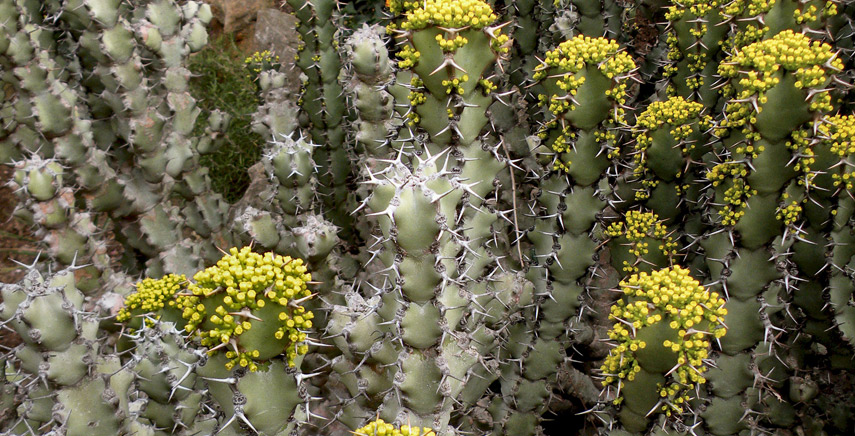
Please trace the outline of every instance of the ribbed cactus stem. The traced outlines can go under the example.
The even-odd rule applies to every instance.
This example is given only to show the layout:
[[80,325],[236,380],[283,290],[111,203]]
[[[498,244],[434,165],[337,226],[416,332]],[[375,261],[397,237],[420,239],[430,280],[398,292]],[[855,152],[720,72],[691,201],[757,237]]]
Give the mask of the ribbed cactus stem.
[[557,12],[571,8],[575,11],[578,22],[574,23],[574,34],[595,37],[604,37],[617,40],[621,38],[621,15],[628,6],[613,0],[598,0],[594,1],[578,0],[555,0],[554,4]]
[[[793,411],[793,404],[775,399],[789,369],[779,361],[787,350],[780,345],[799,336],[785,336],[792,327],[788,316],[794,300],[808,296],[797,289],[798,265],[790,247],[796,239],[810,236],[800,229],[804,227],[806,198],[815,188],[811,181],[815,167],[813,133],[822,114],[831,109],[826,87],[841,65],[827,44],[813,41],[804,35],[785,30],[768,39],[747,46],[734,53],[719,65],[719,72],[728,82],[723,89],[726,119],[720,122],[715,134],[725,136],[723,158],[708,173],[714,195],[711,207],[717,214],[717,226],[702,243],[712,283],[727,296],[728,315],[724,318],[727,326],[736,326],[722,342],[722,354],[717,359],[728,365],[742,358],[741,351],[754,349],[753,363],[771,375],[758,378],[763,381],[757,392],[747,390],[753,378],[739,373],[718,373],[713,384],[714,394],[704,415],[711,432],[721,434],[759,425],[748,419],[733,420],[720,418],[736,414],[736,402],[744,400],[746,395],[756,395],[759,400],[751,405],[776,425],[785,425],[785,410]],[[770,331],[779,331],[787,339],[770,340]],[[723,391],[720,386],[728,383],[741,388]]]
[[[509,349],[509,358],[522,358],[526,365],[539,361],[551,363],[536,371],[508,366],[503,370],[503,392],[522,392],[539,400],[525,405],[506,404],[505,431],[520,434],[536,434],[548,397],[548,387],[556,381],[556,374],[573,340],[567,333],[580,323],[579,310],[584,303],[579,299],[592,282],[589,273],[596,269],[602,231],[600,220],[609,190],[607,169],[612,167],[616,138],[614,128],[622,121],[627,77],[634,65],[631,59],[619,50],[617,43],[608,39],[577,36],[547,53],[544,61],[535,70],[534,76],[544,93],[538,96],[543,110],[544,122],[539,133],[540,148],[535,150],[542,164],[551,164],[549,168],[539,170],[541,181],[532,209],[536,213],[534,229],[526,235],[532,244],[533,257],[527,276],[535,285],[538,297],[537,324],[531,319],[515,328],[511,341],[528,345],[520,350]],[[583,346],[590,345],[591,336]]]
[[702,262],[702,256],[696,256],[696,243],[705,230],[704,221],[707,205],[703,188],[697,182],[705,177],[707,169],[703,162],[711,157],[714,143],[711,133],[713,121],[702,104],[678,96],[651,103],[637,118],[633,131],[635,143],[628,153],[632,160],[632,175],[625,181],[621,181],[616,193],[627,201],[626,206],[640,203],[658,216],[668,228],[675,232],[671,236],[678,247],[691,247],[681,251],[680,256],[686,256],[685,265],[692,265]]
[[352,219],[350,213],[340,205],[353,202],[347,184],[353,172],[348,155],[349,151],[346,140],[345,124],[347,109],[343,89],[337,78],[342,66],[337,28],[343,18],[338,14],[335,0],[288,0],[300,22],[297,29],[302,39],[296,64],[306,76],[300,100],[300,104],[307,119],[304,125],[315,143],[320,144],[315,150],[314,158],[319,167],[319,188],[328,218],[339,227],[344,240],[352,240]]
[[702,1],[676,2],[668,7],[666,17],[669,21],[669,30],[667,40],[669,48],[668,59],[674,63],[666,67],[666,75],[670,76],[669,94],[683,97],[691,101],[701,103],[706,107],[714,107],[719,98],[714,86],[716,82],[715,75],[723,43],[729,28],[728,22],[729,17],[723,9],[726,2],[715,0],[713,1]]
[[829,18],[838,14],[838,2],[834,1],[812,0],[783,0],[771,2],[759,0],[739,0],[723,6],[722,12],[727,17],[733,17],[729,37],[723,44],[724,48],[729,51],[740,48],[773,36],[785,30],[792,29],[802,32],[820,35]]
[[855,312],[850,304],[855,294],[855,288],[849,278],[855,266],[852,260],[855,255],[855,239],[848,230],[849,223],[855,213],[855,205],[851,198],[851,193],[855,191],[855,176],[852,169],[852,158],[855,153],[855,115],[828,117],[828,123],[820,126],[821,140],[816,157],[828,167],[813,180],[818,188],[823,188],[819,193],[832,194],[830,216],[832,222],[830,256],[827,261],[830,265],[829,290],[830,302],[834,310],[835,318],[841,331],[850,344],[855,344]]
[[608,246],[612,266],[619,272],[621,277],[631,274],[667,267],[673,263],[672,259],[676,254],[677,244],[672,237],[666,226],[659,221],[655,213],[631,210],[627,212],[623,221],[613,223],[607,228],[605,233],[609,237]]
[[707,290],[684,269],[678,266],[647,273],[634,274],[619,284],[624,297],[613,304],[609,317],[614,323],[608,337],[617,343],[603,364],[604,387],[617,390],[609,396],[615,405],[621,405],[619,415],[621,423],[630,431],[643,432],[649,424],[649,418],[663,412],[667,416],[683,414],[696,386],[706,383],[707,368],[705,361],[709,356],[712,343],[726,334],[723,318],[729,312],[723,307],[724,301],[718,293]]

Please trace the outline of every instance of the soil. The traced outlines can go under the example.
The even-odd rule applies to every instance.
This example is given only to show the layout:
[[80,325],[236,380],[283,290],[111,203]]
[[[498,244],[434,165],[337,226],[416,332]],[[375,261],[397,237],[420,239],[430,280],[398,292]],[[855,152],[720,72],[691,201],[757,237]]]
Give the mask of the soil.
[[[0,165],[0,283],[15,283],[25,275],[25,268],[19,264],[30,264],[35,260],[35,256],[38,252],[37,241],[24,225],[12,217],[12,213],[18,203],[13,190],[6,185],[13,173],[13,169],[5,165]],[[0,327],[0,353],[19,344],[21,341],[19,336],[11,330]],[[0,302],[2,302],[2,295],[0,295]]]

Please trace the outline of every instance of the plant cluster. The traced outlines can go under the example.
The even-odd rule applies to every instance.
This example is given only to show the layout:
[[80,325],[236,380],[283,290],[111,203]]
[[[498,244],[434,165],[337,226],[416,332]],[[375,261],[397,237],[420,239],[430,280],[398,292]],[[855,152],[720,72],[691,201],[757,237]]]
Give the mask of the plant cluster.
[[[19,335],[23,343],[0,351],[0,434],[116,434],[411,435],[651,435],[674,432],[721,436],[788,433],[855,434],[855,298],[855,123],[851,72],[855,67],[855,2],[848,0],[619,1],[615,0],[484,1],[480,0],[376,1],[286,0],[298,21],[297,59],[278,59],[273,52],[242,53],[227,40],[209,42],[205,26],[214,18],[210,6],[193,0],[0,0],[0,78],[7,98],[0,105],[0,162],[14,166],[15,215],[41,240],[44,254],[20,283],[0,285],[0,328]],[[287,67],[301,70],[299,91],[288,85]]]

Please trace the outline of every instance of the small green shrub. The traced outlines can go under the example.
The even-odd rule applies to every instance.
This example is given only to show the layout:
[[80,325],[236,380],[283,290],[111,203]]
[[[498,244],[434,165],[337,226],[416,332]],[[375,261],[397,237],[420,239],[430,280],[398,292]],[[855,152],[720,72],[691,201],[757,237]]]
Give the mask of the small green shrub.
[[251,116],[258,106],[257,87],[248,73],[244,60],[247,56],[236,44],[232,36],[222,35],[211,42],[208,46],[192,57],[189,67],[194,76],[190,83],[192,95],[199,101],[198,106],[204,110],[197,121],[197,129],[201,132],[207,122],[207,113],[216,109],[229,113],[233,117],[226,133],[226,142],[213,153],[202,157],[201,163],[209,168],[214,190],[224,196],[226,200],[233,203],[240,198],[250,183],[247,169],[260,159],[264,138],[251,130]]

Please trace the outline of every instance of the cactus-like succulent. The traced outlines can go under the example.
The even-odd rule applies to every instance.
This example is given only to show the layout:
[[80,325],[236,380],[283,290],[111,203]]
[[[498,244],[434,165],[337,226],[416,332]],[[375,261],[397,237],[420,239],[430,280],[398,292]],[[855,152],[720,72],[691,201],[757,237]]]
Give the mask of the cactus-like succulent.
[[624,296],[611,308],[609,318],[615,322],[608,337],[617,343],[601,367],[605,378],[603,384],[617,389],[613,403],[621,404],[620,417],[622,424],[631,431],[642,431],[647,427],[647,418],[656,413],[663,413],[668,416],[683,413],[695,387],[706,382],[707,362],[713,341],[724,336],[726,332],[724,321],[727,311],[723,306],[725,301],[717,292],[711,292],[690,276],[688,270],[677,266],[648,273],[640,272],[619,283]]
[[[305,79],[299,96],[291,96],[279,61],[261,52],[247,61],[259,100],[251,128],[269,141],[243,198],[231,205],[211,190],[211,175],[199,158],[220,143],[229,117],[205,111],[189,85],[188,56],[206,45],[211,6],[188,0],[0,0],[0,77],[6,97],[0,107],[0,161],[15,166],[10,183],[20,201],[13,214],[33,228],[51,262],[18,284],[1,286],[0,329],[13,330],[24,342],[0,352],[0,434],[132,434],[443,435],[556,435],[572,418],[586,434],[647,435],[676,431],[721,436],[740,434],[850,434],[855,432],[853,384],[855,271],[852,71],[853,0],[580,1],[391,0],[383,3],[289,0],[302,42],[296,64]],[[262,246],[266,253],[216,247]],[[125,273],[146,276],[135,286]]]
[[666,227],[659,221],[657,215],[650,212],[628,211],[624,221],[613,223],[606,229],[606,234],[610,237],[609,242],[610,254],[613,266],[624,275],[657,269],[671,263],[671,259],[676,253],[677,244],[670,235]]
[[633,133],[636,143],[632,150],[633,174],[636,179],[634,200],[642,202],[662,218],[670,221],[679,216],[699,212],[700,190],[694,182],[703,176],[704,168],[701,164],[705,154],[712,150],[708,133],[712,126],[712,118],[704,113],[704,105],[680,97],[672,97],[667,100],[651,103],[636,119]]
[[312,328],[313,312],[305,310],[302,304],[313,297],[307,286],[311,279],[302,260],[267,253],[263,255],[251,252],[248,246],[239,250],[235,247],[214,266],[193,275],[194,282],[187,285],[187,293],[177,295],[175,306],[182,310],[182,316],[187,322],[185,329],[201,339],[201,344],[214,350],[223,349],[228,360],[227,369],[238,365],[256,371],[259,363],[284,353],[288,364],[293,367],[295,358],[307,352],[305,330]]

